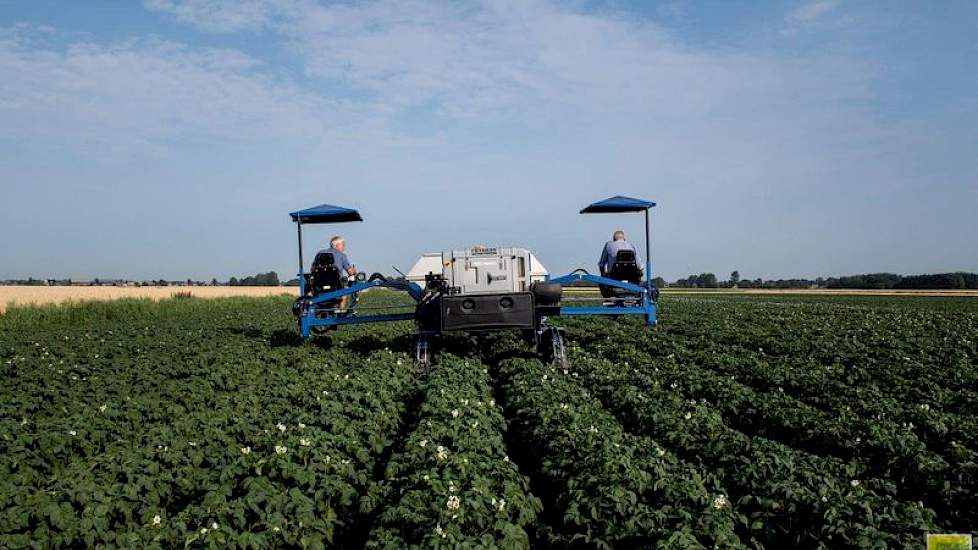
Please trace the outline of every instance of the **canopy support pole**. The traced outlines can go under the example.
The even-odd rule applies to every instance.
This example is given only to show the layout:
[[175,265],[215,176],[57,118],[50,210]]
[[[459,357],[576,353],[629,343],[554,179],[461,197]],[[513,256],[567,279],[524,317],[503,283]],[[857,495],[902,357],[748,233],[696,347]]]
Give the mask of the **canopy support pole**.
[[304,268],[303,255],[302,238],[301,225],[301,221],[297,221],[298,239],[298,246],[299,268],[299,276],[301,280]]
[[652,263],[650,251],[650,235],[649,212],[649,208],[645,208],[645,229],[646,251],[646,285],[650,292],[651,292],[653,286],[652,283]]

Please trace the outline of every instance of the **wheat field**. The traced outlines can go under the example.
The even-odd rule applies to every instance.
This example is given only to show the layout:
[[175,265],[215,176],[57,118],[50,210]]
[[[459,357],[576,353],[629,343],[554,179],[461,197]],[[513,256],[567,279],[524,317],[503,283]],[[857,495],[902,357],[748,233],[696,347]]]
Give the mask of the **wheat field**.
[[165,287],[155,286],[146,287],[74,286],[0,286],[0,313],[13,306],[56,304],[93,300],[111,300],[125,298],[147,298],[157,300],[171,298],[174,294],[187,293],[199,298],[215,298],[236,296],[261,297],[275,295],[298,294],[298,289],[294,287],[231,287],[226,286],[206,287],[179,287],[169,286]]

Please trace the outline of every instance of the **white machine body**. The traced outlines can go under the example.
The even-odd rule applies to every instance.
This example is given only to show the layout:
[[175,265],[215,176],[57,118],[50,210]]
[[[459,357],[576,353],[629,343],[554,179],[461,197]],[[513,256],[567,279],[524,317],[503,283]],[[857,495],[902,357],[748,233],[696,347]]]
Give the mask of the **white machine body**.
[[531,255],[528,250],[521,248],[476,247],[468,250],[459,250],[443,251],[441,255],[442,273],[449,287],[456,288],[458,293],[467,294],[511,292],[527,292],[531,282]]

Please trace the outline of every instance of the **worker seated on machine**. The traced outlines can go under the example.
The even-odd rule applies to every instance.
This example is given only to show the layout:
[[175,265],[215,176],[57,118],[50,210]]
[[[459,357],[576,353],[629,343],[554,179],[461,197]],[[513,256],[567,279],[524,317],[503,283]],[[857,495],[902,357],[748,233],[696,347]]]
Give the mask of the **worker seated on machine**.
[[[607,242],[604,247],[599,262],[599,268],[602,277],[629,282],[635,284],[640,284],[643,272],[640,266],[640,260],[634,245],[627,241],[623,231],[618,230],[613,233],[613,240]],[[600,285],[601,295],[606,298],[612,298],[621,293],[614,287]]]
[[[337,286],[342,289],[346,280],[357,275],[357,270],[355,266],[351,264],[345,252],[346,248],[344,239],[340,236],[334,236],[330,241],[330,248],[318,252],[314,261],[314,271],[321,258],[327,258],[332,257],[332,267],[337,273]],[[350,297],[348,294],[340,298],[338,308],[343,310],[347,309]]]

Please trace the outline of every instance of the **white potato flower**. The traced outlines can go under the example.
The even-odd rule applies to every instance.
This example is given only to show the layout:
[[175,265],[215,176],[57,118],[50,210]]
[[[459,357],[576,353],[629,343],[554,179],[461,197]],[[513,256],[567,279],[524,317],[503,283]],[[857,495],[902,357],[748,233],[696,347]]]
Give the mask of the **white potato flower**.
[[280,423],[276,426],[279,431],[284,433],[287,429],[287,426],[285,425],[286,424]]
[[453,418],[457,418],[460,414],[460,413],[459,409],[453,409],[451,412],[451,414]]
[[286,446],[275,446],[275,452],[278,454],[286,454],[288,450]]
[[155,515],[151,523],[155,526],[160,526],[162,522],[162,519],[160,515]]
[[446,505],[449,510],[457,510],[460,508],[461,502],[459,497],[452,495],[447,500]]
[[244,455],[249,455],[251,452],[251,448],[249,447],[251,446],[241,447],[240,452]]

